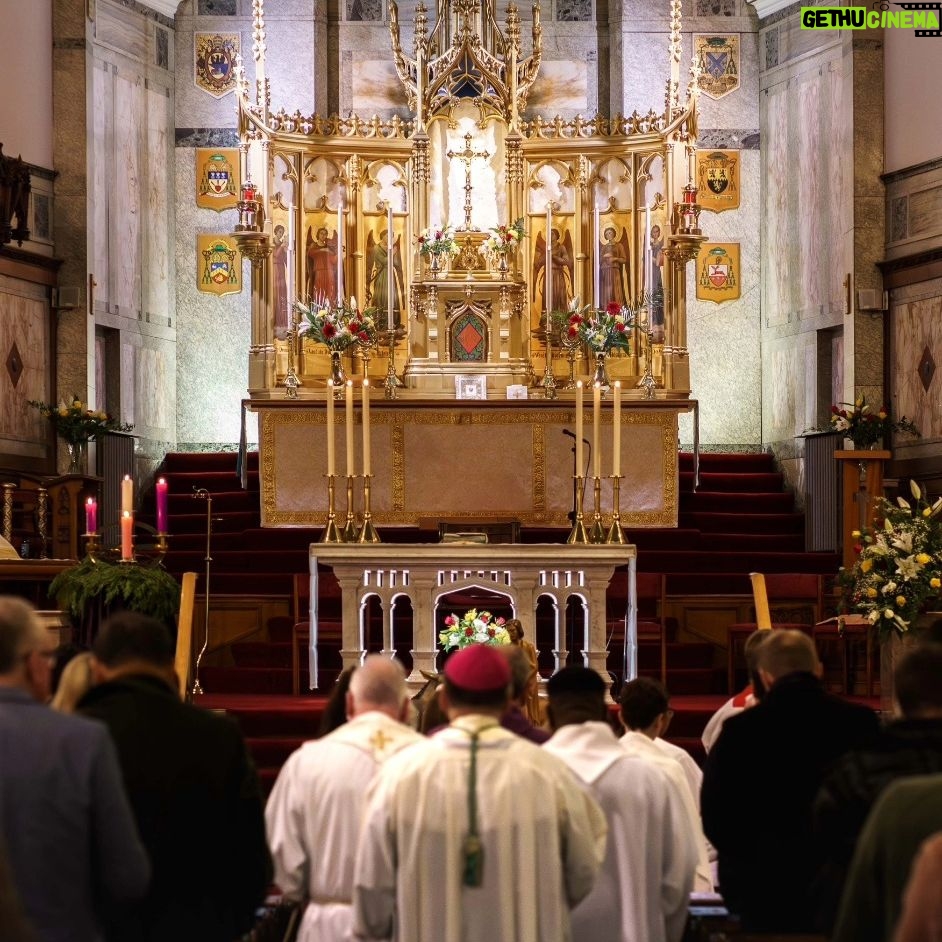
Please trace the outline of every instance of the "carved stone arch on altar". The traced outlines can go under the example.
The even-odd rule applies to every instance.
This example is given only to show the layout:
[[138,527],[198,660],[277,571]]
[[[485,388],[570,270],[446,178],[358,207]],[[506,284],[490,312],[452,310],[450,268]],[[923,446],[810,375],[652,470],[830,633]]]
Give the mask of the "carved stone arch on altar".
[[463,363],[483,363],[489,361],[492,314],[492,302],[488,300],[477,301],[469,298],[446,301],[446,320],[448,327],[448,358],[450,362]]
[[387,213],[387,207],[392,206],[394,215],[408,212],[408,185],[405,167],[400,162],[386,158],[382,158],[371,162],[365,166],[361,184],[362,194],[362,208],[365,213]]
[[346,187],[344,160],[337,160],[319,156],[304,160],[302,169],[301,188],[302,208],[305,213],[319,211],[335,211],[345,201]]
[[663,342],[665,337],[665,314],[669,301],[665,291],[666,283],[665,273],[666,265],[665,249],[670,228],[666,201],[662,193],[666,189],[663,154],[653,153],[644,157],[640,164],[637,183],[636,202],[644,216],[641,232],[641,256],[644,261],[640,279],[643,293],[651,298],[650,302],[652,338],[656,342]]

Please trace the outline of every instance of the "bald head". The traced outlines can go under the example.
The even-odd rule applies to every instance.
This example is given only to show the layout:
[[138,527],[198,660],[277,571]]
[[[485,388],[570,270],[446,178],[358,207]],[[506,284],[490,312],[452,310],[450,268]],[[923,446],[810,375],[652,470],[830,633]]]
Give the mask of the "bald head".
[[787,675],[800,672],[805,672],[821,676],[821,665],[813,641],[808,635],[798,629],[778,629],[767,632],[768,637],[763,640],[756,651],[756,664],[767,685]]
[[347,696],[347,712],[348,718],[373,710],[386,713],[395,719],[402,719],[408,707],[408,694],[404,669],[399,662],[379,654],[371,654],[365,659],[362,665],[353,672]]

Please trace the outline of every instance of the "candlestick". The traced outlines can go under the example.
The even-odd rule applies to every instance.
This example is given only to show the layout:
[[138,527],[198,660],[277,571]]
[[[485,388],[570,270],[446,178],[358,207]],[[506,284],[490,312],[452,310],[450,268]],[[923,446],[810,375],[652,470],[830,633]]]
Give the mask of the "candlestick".
[[128,511],[123,511],[121,521],[121,559],[125,562],[133,560],[133,515]]
[[621,411],[621,382],[617,380],[614,384],[613,403],[613,451],[612,472],[613,476],[617,478],[620,474],[621,454],[620,455],[621,431],[621,423],[620,419]]
[[354,492],[355,476],[351,474],[347,478],[347,491],[346,495],[347,503],[347,510],[345,524],[342,531],[342,538],[344,542],[353,543],[357,541],[359,531],[356,525],[354,507]]
[[133,513],[133,491],[134,487],[132,478],[128,475],[125,475],[122,481],[121,490],[121,509],[122,513]]
[[167,533],[168,499],[168,484],[164,478],[159,478],[155,487],[156,493],[156,515],[157,531],[160,533]]
[[593,218],[593,242],[596,261],[594,274],[593,295],[593,306],[597,311],[600,307],[600,280],[601,257],[599,215],[599,209],[595,206]]
[[370,385],[368,379],[364,379],[362,390],[362,419],[363,427],[362,431],[363,439],[363,474],[365,478],[371,475],[371,452],[370,405]]
[[620,522],[620,475],[613,475],[613,513],[611,525],[606,538],[605,543],[612,544],[624,545],[627,541],[624,531]]
[[327,521],[323,529],[319,542],[324,543],[341,543],[343,540],[341,533],[336,524],[335,503],[335,478],[333,474],[327,475],[328,498],[328,516]]
[[357,543],[381,543],[381,539],[372,522],[371,507],[371,475],[364,473],[364,501],[363,524],[357,539]]
[[593,476],[598,479],[601,473],[600,427],[601,397],[601,384],[596,381],[593,385],[593,435],[592,439],[593,457]]
[[688,183],[693,184],[695,183],[696,171],[696,146],[688,146]]
[[353,385],[352,380],[348,380],[346,384],[345,395],[345,411],[346,471],[348,476],[354,475],[354,428],[353,423],[354,419],[353,406]]
[[589,534],[589,542],[596,544],[604,543],[606,539],[606,532],[602,523],[601,506],[601,478],[598,476],[594,476],[594,501],[593,522]]
[[336,273],[337,291],[337,302],[338,306],[342,305],[343,297],[343,245],[344,241],[343,236],[343,203],[338,204],[337,217],[337,269]]
[[576,519],[572,529],[567,539],[567,544],[586,544],[590,542],[584,524],[583,504],[584,500],[584,479],[582,473],[575,475],[576,511]]
[[390,202],[387,206],[387,239],[386,262],[387,288],[387,329],[391,329],[394,323],[393,312],[393,297],[395,277],[393,261],[394,253],[393,210]]
[[326,424],[327,446],[327,464],[326,473],[331,479],[335,473],[335,453],[334,430],[335,423],[334,410],[334,399],[333,380],[327,379],[327,399]]
[[95,498],[89,497],[86,502],[86,507],[85,511],[86,519],[86,534],[97,534],[97,502]]
[[583,427],[583,384],[581,380],[576,383],[576,406],[575,423],[576,467],[580,476],[583,472],[583,440],[584,436]]

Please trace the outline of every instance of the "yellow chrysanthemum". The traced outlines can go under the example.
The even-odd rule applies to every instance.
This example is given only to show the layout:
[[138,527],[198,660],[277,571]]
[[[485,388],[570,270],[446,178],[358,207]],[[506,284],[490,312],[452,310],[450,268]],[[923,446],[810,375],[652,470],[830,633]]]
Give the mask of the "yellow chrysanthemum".
[[925,553],[920,553],[916,555],[916,561],[921,565],[925,565],[930,562],[931,557]]
[[898,607],[904,607],[907,601],[905,596],[899,595],[895,597],[895,601]]
[[867,598],[875,598],[878,594],[876,588],[872,587],[868,587],[866,591]]
[[939,589],[942,585],[942,581],[936,577],[930,578],[930,587],[934,589]]
[[868,573],[872,568],[873,563],[871,559],[863,559],[860,564],[860,568],[863,573]]

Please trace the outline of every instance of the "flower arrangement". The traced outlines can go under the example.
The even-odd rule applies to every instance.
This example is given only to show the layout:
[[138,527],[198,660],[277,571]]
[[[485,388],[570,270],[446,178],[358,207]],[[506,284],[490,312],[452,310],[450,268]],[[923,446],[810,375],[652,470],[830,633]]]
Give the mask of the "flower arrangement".
[[843,403],[831,407],[830,425],[834,431],[842,432],[847,438],[851,438],[856,448],[867,448],[881,441],[892,431],[904,432],[918,437],[920,433],[914,424],[904,416],[896,423],[890,419],[886,406],[881,406],[880,410],[874,410],[862,395],[852,405]]
[[522,217],[509,225],[501,225],[490,229],[491,235],[486,238],[480,249],[481,254],[489,256],[505,255],[510,253],[518,247],[525,234]]
[[910,630],[913,620],[925,610],[929,601],[938,599],[942,582],[942,497],[930,505],[925,501],[917,484],[911,480],[910,488],[914,504],[898,496],[896,503],[882,500],[883,527],[874,531],[852,531],[858,541],[858,557],[851,570],[840,569],[838,581],[844,589],[842,610],[864,615],[883,638],[895,633],[902,635]]
[[460,648],[475,644],[486,644],[494,646],[510,645],[510,636],[505,626],[505,619],[501,617],[495,619],[490,612],[473,609],[460,618],[453,614],[446,616],[445,621],[446,628],[439,633],[439,639],[444,648]]
[[439,256],[444,255],[457,255],[460,250],[455,237],[454,229],[450,227],[443,227],[433,226],[426,229],[418,236],[419,250],[421,255]]
[[74,445],[86,443],[110,431],[129,432],[134,426],[121,423],[103,411],[90,409],[77,395],[73,395],[70,404],[60,402],[57,406],[38,401],[29,400],[29,404],[37,408],[42,415],[49,418],[58,434],[69,444]]
[[579,339],[595,353],[607,353],[616,349],[628,351],[630,347],[629,328],[633,326],[635,321],[635,312],[629,307],[612,302],[608,304],[605,310],[573,309],[569,318],[568,335],[570,339]]
[[305,306],[301,301],[295,302],[295,309],[303,316],[298,328],[299,335],[309,337],[318,343],[324,344],[331,352],[339,352],[356,343],[370,344],[375,342],[376,328],[374,319],[375,309],[371,307],[362,311],[358,308],[356,298],[352,296],[341,305],[312,302]]

